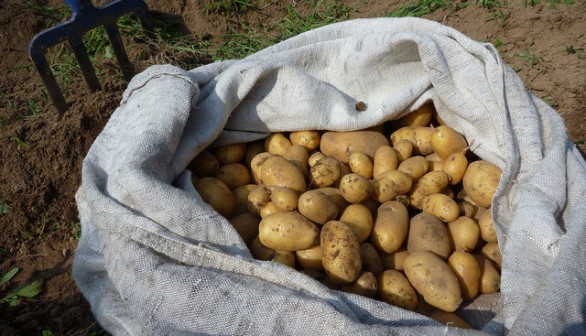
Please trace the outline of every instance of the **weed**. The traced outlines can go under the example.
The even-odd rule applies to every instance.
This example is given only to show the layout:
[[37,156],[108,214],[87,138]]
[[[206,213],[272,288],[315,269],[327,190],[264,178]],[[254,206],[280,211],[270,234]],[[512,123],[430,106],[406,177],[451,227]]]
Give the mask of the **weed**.
[[508,42],[504,42],[498,38],[496,38],[494,44],[493,44],[496,49],[497,47],[497,49],[505,46],[509,43]]
[[42,278],[31,283],[18,288],[12,291],[0,300],[0,304],[7,304],[10,306],[14,306],[19,305],[22,299],[31,299],[38,295],[42,292],[44,282]]
[[42,332],[41,336],[52,336],[54,335],[51,330],[42,330]]
[[322,26],[340,21],[349,18],[350,14],[350,9],[347,5],[334,2],[328,4],[324,4],[324,1],[316,1],[310,14],[304,17],[292,4],[288,5],[286,15],[277,26],[281,29],[281,39],[285,39]]
[[583,140],[576,140],[578,141],[574,141],[574,145],[584,145],[585,143],[585,141]]
[[24,150],[28,149],[29,147],[29,145],[21,139],[20,138],[16,133],[13,133],[13,135],[10,139],[13,141],[15,141],[19,149]]
[[4,215],[10,213],[10,206],[7,204],[5,200],[1,199],[0,200],[0,215]]
[[574,54],[576,55],[578,59],[584,59],[585,57],[584,52],[584,48],[578,48],[576,49],[572,46],[567,46],[566,48],[566,52],[569,54]]
[[10,281],[19,271],[20,269],[17,267],[15,267],[0,277],[0,283],[6,283]]
[[76,239],[79,240],[81,237],[81,223],[78,221],[73,224],[73,233]]
[[428,14],[442,8],[445,8],[450,0],[418,0],[415,2],[409,3],[404,5],[393,11],[386,16],[390,17],[420,17],[426,14]]
[[522,0],[522,5],[525,7],[529,6],[533,7],[537,6],[540,2],[540,0]]
[[[476,4],[481,7],[483,7],[490,10],[502,7],[502,3],[497,0],[476,0]],[[530,0],[528,1],[532,1],[534,0]]]
[[70,8],[65,6],[63,7],[52,7],[40,5],[38,1],[26,0],[21,5],[23,9],[30,9],[41,15],[51,19],[52,23],[57,23],[63,21],[71,16],[71,12]]
[[254,9],[254,5],[251,1],[237,0],[223,0],[219,1],[212,1],[204,6],[204,10],[208,15],[212,13],[217,14],[223,14],[227,16],[237,15],[245,13],[249,10]]
[[519,52],[521,53],[515,53],[514,56],[515,57],[522,60],[532,68],[533,68],[541,63],[542,59],[542,57],[535,54],[533,51],[529,50],[530,51]]
[[561,4],[564,5],[570,5],[574,4],[575,1],[573,0],[546,0],[546,4],[551,8],[555,8],[556,6]]

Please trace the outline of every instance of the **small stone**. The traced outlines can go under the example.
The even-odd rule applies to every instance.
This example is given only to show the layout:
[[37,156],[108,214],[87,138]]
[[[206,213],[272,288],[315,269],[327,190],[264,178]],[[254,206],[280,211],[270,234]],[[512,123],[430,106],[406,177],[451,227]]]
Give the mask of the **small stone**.
[[365,103],[361,101],[360,101],[355,104],[355,106],[356,110],[361,111],[366,111],[367,107]]

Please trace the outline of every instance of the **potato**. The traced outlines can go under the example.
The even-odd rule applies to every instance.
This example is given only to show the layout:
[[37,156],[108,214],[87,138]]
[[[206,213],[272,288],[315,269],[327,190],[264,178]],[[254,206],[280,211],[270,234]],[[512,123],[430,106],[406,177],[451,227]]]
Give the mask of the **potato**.
[[496,292],[500,290],[500,275],[499,273],[492,263],[492,262],[480,255],[473,254],[479,264],[481,272],[480,287],[479,292],[482,294],[488,294]]
[[311,185],[316,188],[320,188],[327,187],[331,186],[338,181],[341,175],[340,165],[338,160],[330,156],[326,156],[318,161],[311,167],[310,172]]
[[390,170],[396,170],[398,165],[398,159],[397,155],[395,151],[391,146],[386,145],[378,148],[375,153],[374,156],[373,177],[377,178],[383,173]]
[[256,259],[265,261],[272,260],[275,254],[275,251],[263,245],[258,236],[253,240],[253,241],[250,246],[250,249],[252,256]]
[[341,162],[339,163],[340,169],[340,173],[339,178],[334,185],[339,184],[340,179],[344,176],[352,173],[352,171],[348,163],[346,162]]
[[458,280],[446,262],[434,253],[429,251],[416,251],[409,254],[405,260],[404,268],[407,278],[412,285],[423,297],[426,302],[435,307],[447,312],[454,312],[463,301]]
[[295,254],[297,262],[302,268],[308,269],[319,270],[323,270],[322,260],[323,258],[322,248],[320,244],[308,249],[295,251]]
[[405,140],[398,141],[398,142],[394,144],[393,148],[397,154],[397,158],[399,163],[411,157],[413,152],[413,143],[410,141],[405,139]]
[[405,258],[410,254],[406,249],[406,248],[402,248],[392,253],[380,253],[381,260],[383,264],[383,269],[387,270],[388,269],[392,269],[400,271],[404,271],[404,262]]
[[317,226],[298,212],[294,211],[291,212],[277,212],[262,219],[259,225],[259,238],[262,244],[267,247],[275,250],[286,251],[295,251],[308,249],[318,244],[319,240],[319,230]]
[[448,233],[455,251],[469,252],[474,250],[477,246],[480,235],[480,230],[478,225],[474,219],[462,216],[452,222],[448,223]]
[[446,187],[440,191],[440,193],[447,196],[451,199],[455,199],[455,195],[454,192],[450,186],[448,186]]
[[466,140],[461,134],[457,132],[452,128],[446,125],[442,125],[434,129],[431,136],[431,144],[434,152],[441,158],[445,161],[451,155],[455,153],[465,153],[468,147]]
[[300,194],[306,191],[307,189],[305,178],[300,170],[294,165],[282,157],[275,156],[266,160],[262,166],[261,175],[262,182],[268,187],[283,187],[291,189]]
[[389,142],[385,136],[379,132],[367,131],[353,131],[351,132],[326,132],[322,135],[320,145],[320,151],[327,156],[331,156],[342,162],[348,162],[351,154],[354,152],[360,152],[374,158],[374,153],[380,146],[389,145]]
[[341,191],[342,196],[350,203],[359,203],[370,197],[371,193],[371,188],[370,181],[366,178],[362,176],[357,174],[351,173],[352,174],[347,174],[342,177],[339,183],[339,187]]
[[429,126],[431,122],[433,114],[434,109],[432,103],[427,103],[416,110],[407,114],[404,116],[396,120],[396,124],[400,127],[411,126]]
[[292,146],[291,141],[282,133],[272,133],[265,139],[264,146],[265,151],[278,156],[283,157],[288,149]]
[[240,163],[230,163],[219,167],[214,176],[222,181],[231,189],[249,184],[251,180],[250,172],[246,166]]
[[234,197],[235,201],[235,208],[233,214],[235,216],[247,212],[249,212],[248,207],[248,196],[252,190],[256,189],[258,185],[252,184],[248,184],[232,189],[232,193]]
[[441,169],[449,176],[449,185],[455,185],[459,184],[462,180],[467,168],[468,162],[464,154],[458,152],[450,155],[444,162]]
[[221,146],[213,148],[212,152],[216,157],[221,165],[229,164],[234,163],[241,161],[246,153],[246,147],[247,147],[246,143],[236,143],[238,144],[233,144]]
[[354,173],[362,176],[370,180],[373,176],[373,168],[374,166],[373,161],[370,157],[363,153],[355,152],[350,155],[349,162],[348,161],[351,171]]
[[338,208],[334,202],[325,194],[321,191],[315,189],[307,191],[299,196],[298,203],[298,211],[304,216],[315,223],[322,225],[329,221],[337,218]]
[[279,208],[272,202],[268,202],[260,209],[259,214],[261,218],[264,218],[277,212],[284,211]]
[[362,272],[370,272],[377,276],[382,273],[383,269],[382,261],[375,247],[371,244],[367,242],[362,242],[360,246],[362,261]]
[[295,145],[300,145],[306,148],[309,153],[315,150],[319,147],[321,137],[319,131],[309,130],[306,131],[302,131],[290,132],[289,137],[290,141]]
[[469,163],[463,178],[463,187],[467,195],[477,204],[487,208],[491,206],[493,196],[499,184],[501,174],[501,170],[496,166],[484,160],[480,160]]
[[323,187],[325,188],[321,188],[315,189],[321,191],[329,197],[336,205],[338,209],[338,214],[339,214],[343,213],[345,209],[349,206],[349,202],[346,201],[342,195],[340,190],[339,188],[331,187]]
[[251,213],[246,212],[234,216],[229,220],[232,225],[241,237],[247,246],[250,246],[254,238],[258,236],[258,226],[260,222],[260,218],[251,214]]
[[406,207],[401,203],[397,201],[389,201],[382,204],[378,209],[376,218],[372,233],[371,234],[371,241],[376,248],[381,252],[390,253],[397,251],[402,245],[407,235],[409,228],[409,215]]
[[234,196],[231,191],[225,183],[218,179],[213,177],[203,177],[198,180],[194,186],[202,198],[204,202],[208,203],[211,207],[221,215],[228,219],[232,217],[235,209],[236,203]]
[[430,169],[428,170],[433,171],[443,171],[444,169],[444,161],[434,161],[428,160]]
[[308,162],[309,156],[308,152],[306,148],[300,145],[295,144],[289,147],[284,153],[283,157],[297,167],[303,174],[306,179],[309,175],[309,166]]
[[472,329],[472,326],[464,320],[454,313],[446,312],[439,310],[435,310],[428,316],[431,318],[449,327],[453,327],[465,329]]
[[251,167],[252,175],[253,179],[256,184],[262,184],[262,166],[269,158],[274,157],[274,155],[267,152],[263,152],[259,154],[258,154],[252,158],[250,166]]
[[490,208],[482,213],[479,217],[478,222],[480,231],[480,235],[483,240],[489,243],[497,242],[497,236],[492,218],[492,212]]
[[247,166],[250,167],[251,165],[252,160],[255,156],[264,152],[264,140],[258,140],[256,141],[250,142],[247,144],[246,153],[245,151],[244,161]]
[[331,281],[327,275],[324,272],[312,269],[304,269],[300,272],[318,281],[331,289],[335,290],[340,289],[340,285]]
[[418,299],[417,294],[411,283],[409,281],[401,272],[394,270],[385,270],[378,278],[378,298],[381,300],[393,305],[410,310],[415,310],[418,304]]
[[443,162],[443,158],[442,160],[436,153],[432,153],[430,154],[425,156],[426,160],[430,161],[431,162]]
[[402,140],[408,140],[412,142],[414,151],[424,156],[433,153],[433,149],[431,139],[434,129],[429,127],[415,126],[407,126],[399,129],[392,133],[390,137],[393,144],[395,144]]
[[270,197],[270,201],[279,209],[283,211],[292,211],[297,209],[298,205],[298,200],[299,196],[296,192],[290,189],[282,187],[269,187],[268,190]]
[[421,205],[422,211],[432,214],[444,222],[451,222],[455,220],[459,217],[460,211],[457,203],[448,196],[444,194],[440,193],[436,193],[425,197]]
[[414,184],[409,194],[410,198],[410,204],[411,206],[421,210],[424,198],[428,196],[433,194],[440,193],[448,184],[448,177],[446,173],[442,171],[431,171],[423,176],[418,180]]
[[502,255],[500,249],[500,248],[497,242],[490,242],[492,243],[488,243],[483,247],[482,247],[481,251],[481,255],[490,260],[496,265],[499,272],[502,266]]
[[270,202],[270,193],[262,183],[253,189],[249,191],[248,198],[248,209],[251,214],[259,215],[261,210],[266,204]]
[[370,235],[372,231],[374,224],[373,216],[371,212],[365,205],[361,204],[351,204],[346,207],[343,211],[339,219],[341,221],[348,225],[356,235],[359,242],[365,241]]
[[398,196],[408,193],[412,187],[412,181],[410,175],[398,170],[389,170],[384,173],[371,182],[373,198],[379,202],[382,203],[393,200]]
[[204,150],[197,155],[189,164],[187,168],[191,171],[196,175],[200,177],[212,176],[216,171],[219,168],[220,164],[217,158],[213,154],[206,150]]
[[274,255],[271,261],[283,264],[292,268],[296,267],[295,266],[295,256],[294,252],[288,251],[282,251],[274,250]]
[[353,283],[358,277],[362,267],[362,261],[360,253],[360,245],[354,233],[345,223],[338,221],[331,221],[323,225],[320,236],[320,243],[322,247],[323,257],[323,266],[329,278],[336,283]]
[[317,152],[313,152],[309,157],[308,160],[308,164],[310,168],[314,166],[318,161],[327,156],[324,155],[324,154],[318,151]]
[[410,254],[419,251],[430,251],[446,260],[451,253],[451,246],[447,229],[445,225],[436,217],[428,213],[423,212],[414,216],[410,221],[409,231],[407,241],[407,249]]
[[461,216],[465,216],[470,218],[474,218],[476,215],[478,211],[478,207],[468,202],[463,200],[458,200],[457,203],[460,210],[460,214]]
[[405,160],[398,165],[397,170],[401,171],[409,175],[414,183],[416,181],[420,178],[426,174],[430,169],[429,162],[422,156],[414,156]]
[[464,252],[456,251],[448,258],[448,264],[451,269],[458,279],[462,296],[464,300],[472,300],[477,296],[479,289],[481,274],[480,266],[475,258],[472,254]]
[[369,272],[363,272],[352,284],[346,285],[342,285],[341,288],[343,291],[360,295],[368,297],[374,297],[378,290],[378,283],[376,277],[373,273]]

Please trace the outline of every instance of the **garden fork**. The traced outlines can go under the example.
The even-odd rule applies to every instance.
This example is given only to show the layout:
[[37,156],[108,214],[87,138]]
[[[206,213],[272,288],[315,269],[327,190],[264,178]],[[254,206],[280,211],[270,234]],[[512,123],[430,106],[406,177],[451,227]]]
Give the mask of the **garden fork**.
[[65,0],[66,4],[72,9],[72,17],[67,21],[40,33],[33,38],[29,45],[29,55],[36,67],[47,89],[52,102],[61,114],[67,110],[68,106],[48,63],[45,54],[46,49],[67,40],[71,46],[86,82],[92,92],[98,91],[101,87],[82,40],[83,33],[99,26],[104,26],[124,77],[128,82],[132,77],[134,72],[126,53],[117,26],[117,19],[126,14],[133,12],[137,14],[141,22],[144,31],[148,34],[152,34],[153,28],[148,8],[143,0],[118,0],[101,7],[93,6],[91,0]]

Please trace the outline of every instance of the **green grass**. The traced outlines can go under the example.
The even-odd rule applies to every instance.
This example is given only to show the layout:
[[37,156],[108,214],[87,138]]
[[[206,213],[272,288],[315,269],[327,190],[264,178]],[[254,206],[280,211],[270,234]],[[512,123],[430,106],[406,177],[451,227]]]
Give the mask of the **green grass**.
[[5,215],[9,213],[10,213],[10,207],[5,200],[1,199],[0,200],[0,217],[1,215]]
[[420,17],[426,14],[429,14],[439,9],[444,8],[449,4],[453,4],[453,0],[418,0],[416,1],[405,4],[391,12],[386,16],[391,17]]
[[252,1],[236,0],[224,0],[222,1],[212,1],[206,4],[204,7],[206,14],[222,14],[228,16],[243,14],[249,10],[255,9],[255,5]]
[[533,68],[537,66],[542,62],[543,58],[535,53],[534,51],[530,50],[526,51],[520,52],[519,53],[515,53],[513,56],[518,59],[522,60],[526,65],[530,66],[530,68]]

